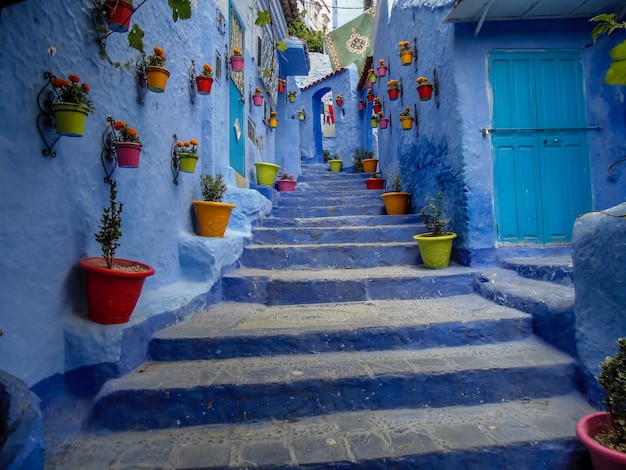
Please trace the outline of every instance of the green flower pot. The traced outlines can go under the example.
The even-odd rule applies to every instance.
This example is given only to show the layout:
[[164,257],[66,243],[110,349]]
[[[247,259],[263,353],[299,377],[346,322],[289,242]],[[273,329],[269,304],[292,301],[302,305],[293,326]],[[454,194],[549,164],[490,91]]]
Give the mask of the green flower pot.
[[330,166],[330,170],[333,172],[340,172],[342,168],[342,160],[329,160],[328,162]]
[[280,166],[272,163],[260,162],[255,162],[254,164],[256,168],[257,180],[257,184],[260,186],[273,186],[275,182],[278,171],[280,168]]
[[196,155],[186,152],[179,152],[179,167],[180,171],[190,173],[194,173],[195,171],[196,165],[199,157],[195,154]]
[[55,126],[57,133],[64,136],[77,137],[83,137],[85,126],[88,114],[88,110],[79,104],[58,102],[53,104],[53,108],[55,119]]
[[417,242],[424,266],[428,268],[439,269],[448,267],[452,246],[453,239],[457,237],[456,233],[449,232],[448,234],[440,236],[434,236],[430,233],[420,234],[413,237]]

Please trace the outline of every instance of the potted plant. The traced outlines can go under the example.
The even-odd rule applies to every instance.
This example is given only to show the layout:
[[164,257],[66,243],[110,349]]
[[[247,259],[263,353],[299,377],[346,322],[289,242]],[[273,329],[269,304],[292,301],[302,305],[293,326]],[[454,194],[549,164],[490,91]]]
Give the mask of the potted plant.
[[255,162],[254,165],[256,168],[256,174],[257,184],[260,186],[274,186],[278,171],[281,167],[278,165],[273,163],[261,162]]
[[408,130],[412,129],[413,122],[414,118],[411,116],[410,111],[410,107],[405,107],[405,108],[401,113],[400,111],[400,116],[401,126],[403,130]]
[[371,84],[372,82],[372,84],[377,82],[377,77],[374,69],[373,68],[368,70],[368,79]]
[[134,8],[132,4],[132,0],[107,0],[104,4],[108,27],[110,31],[124,33],[128,32],[130,24],[130,20],[134,12]]
[[305,114],[303,109],[298,109],[297,112],[298,119],[302,121],[305,120]]
[[180,171],[190,173],[194,173],[196,168],[197,162],[199,158],[198,151],[199,142],[195,139],[190,139],[189,141],[179,142],[176,143],[175,153],[178,159],[178,163]]
[[278,93],[284,93],[285,91],[286,84],[286,80],[282,79],[279,78],[278,80],[277,89]]
[[330,161],[331,159],[330,153],[329,150],[323,150],[323,159],[325,163]]
[[376,169],[376,166],[372,169],[371,163],[368,163],[368,169],[365,169],[364,162],[368,161],[369,162],[373,161],[378,162],[378,160],[373,160],[374,151],[369,151],[365,149],[355,148],[354,152],[352,156],[354,171],[357,173],[368,172],[370,173]]
[[157,93],[164,93],[170,73],[165,67],[166,59],[163,49],[159,46],[155,46],[152,53],[147,59],[146,73],[147,77],[147,86],[148,90]]
[[387,128],[389,123],[389,119],[383,116],[381,111],[381,113],[379,113],[379,118],[378,120],[379,126],[381,129],[385,129]]
[[212,68],[210,64],[204,64],[201,74],[196,77],[196,82],[198,94],[203,95],[210,95],[214,79],[213,78],[213,72]]
[[384,189],[385,179],[378,173],[371,173],[370,177],[365,180],[365,183],[368,190],[380,189]]
[[279,191],[284,192],[294,192],[297,182],[294,174],[288,174],[286,168],[282,168],[282,169],[278,175],[278,179],[276,183]]
[[581,442],[589,451],[593,465],[596,470],[626,468],[626,338],[618,338],[619,349],[614,358],[608,356],[601,365],[600,373],[598,379],[605,393],[604,400],[607,407],[607,412],[597,412],[584,416],[578,423],[576,427],[577,436]]
[[92,103],[88,96],[90,89],[87,83],[80,84],[80,77],[74,74],[70,74],[67,80],[62,78],[53,78],[52,85],[56,95],[56,99],[52,106],[54,114],[56,131],[59,135],[74,137],[81,137],[84,133],[85,124],[89,113],[93,113],[94,108]]
[[337,106],[341,107],[343,104],[343,96],[342,94],[338,94],[336,97],[335,101],[337,105]]
[[384,59],[380,59],[378,64],[377,71],[379,77],[385,77],[387,73],[387,67],[385,64],[385,63]]
[[238,48],[233,48],[232,53],[230,57],[231,70],[234,72],[242,72],[244,64],[243,51]]
[[397,100],[398,98],[400,89],[398,80],[392,79],[387,82],[388,89],[388,93],[390,100]]
[[287,95],[287,98],[290,103],[291,103],[295,102],[296,98],[297,95],[295,91],[289,91]]
[[372,128],[377,128],[378,126],[378,121],[383,118],[382,111],[381,113],[375,114],[372,115],[370,119],[370,124]]
[[122,121],[114,121],[113,126],[114,130],[117,131],[112,138],[113,147],[114,147],[117,159],[118,166],[124,168],[138,168],[142,146],[136,129],[128,126],[126,122]]
[[89,318],[96,323],[107,324],[119,324],[128,322],[143,288],[145,278],[154,274],[154,270],[150,265],[127,259],[115,258],[115,254],[120,245],[118,240],[122,235],[121,229],[123,204],[117,202],[116,182],[112,181],[110,187],[109,206],[103,208],[99,232],[95,234],[96,241],[101,245],[102,257],[96,257],[84,258],[79,261],[79,266],[86,272],[86,286]]
[[192,201],[196,211],[199,234],[205,237],[215,237],[220,238],[224,236],[230,217],[232,211],[237,205],[222,202],[223,196],[227,188],[223,180],[223,175],[219,174],[215,177],[208,175],[200,175],[200,182],[203,201],[197,200]]
[[431,99],[433,89],[433,85],[428,82],[428,78],[421,76],[416,79],[417,84],[418,82],[417,90],[421,101],[426,101]]
[[457,238],[457,234],[446,230],[446,225],[451,221],[443,216],[444,212],[445,196],[444,192],[439,191],[434,197],[430,196],[426,198],[426,204],[420,211],[419,215],[428,231],[427,233],[415,235],[413,238],[417,241],[420,253],[425,267],[437,269],[447,267],[449,263],[453,239]]
[[342,160],[338,154],[337,152],[334,152],[333,158],[328,160],[329,165],[331,173],[332,172],[340,172],[342,168]]
[[268,123],[270,128],[275,128],[278,126],[278,122],[277,113],[278,112],[272,111],[270,113],[269,121]]
[[360,99],[358,103],[358,110],[361,111],[365,110],[366,105],[363,99]]
[[406,213],[408,202],[411,194],[407,192],[402,192],[401,177],[400,172],[396,172],[389,175],[392,182],[393,187],[392,191],[382,194],[381,197],[383,198],[387,214],[390,215],[400,215]]
[[373,101],[375,96],[372,89],[370,88],[368,88],[366,97],[368,102],[372,102]]
[[382,109],[382,105],[380,97],[375,97],[373,101],[373,109],[374,113],[380,113]]
[[405,40],[398,43],[399,49],[399,53],[401,60],[402,66],[407,66],[411,65],[412,61],[413,53],[409,45],[409,42]]
[[252,97],[254,106],[258,106],[256,107],[262,106],[264,97],[263,96],[263,92],[261,88],[259,87],[255,87],[254,93]]

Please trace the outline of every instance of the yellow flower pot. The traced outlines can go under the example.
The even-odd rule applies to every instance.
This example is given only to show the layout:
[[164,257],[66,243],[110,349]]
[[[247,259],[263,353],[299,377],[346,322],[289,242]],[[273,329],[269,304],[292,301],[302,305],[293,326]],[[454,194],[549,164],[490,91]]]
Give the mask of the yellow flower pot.
[[58,134],[65,136],[76,137],[80,137],[84,134],[84,130],[88,114],[88,110],[79,104],[58,102],[53,104],[53,108],[55,120],[55,127]]
[[199,232],[201,236],[210,237],[215,237],[222,238],[225,232],[230,218],[231,211],[237,206],[233,204],[207,201],[192,201],[196,211]]
[[278,125],[278,118],[274,117],[270,117],[269,120],[269,127],[272,128],[276,128]]
[[412,51],[404,51],[400,53],[401,62],[403,66],[406,66],[411,65],[412,61],[413,53]]
[[277,174],[281,166],[272,163],[260,162],[255,162],[254,164],[256,168],[257,180],[257,184],[260,186],[273,186],[275,182]]
[[170,73],[166,68],[155,66],[148,66],[146,70],[147,72],[147,86],[148,90],[157,93],[164,93]]
[[424,266],[428,268],[439,269],[448,267],[452,246],[453,239],[457,238],[457,234],[450,232],[448,234],[440,236],[434,236],[430,233],[420,234],[413,237],[417,242]]
[[404,116],[400,117],[401,126],[402,130],[408,130],[412,129],[413,120],[413,116]]

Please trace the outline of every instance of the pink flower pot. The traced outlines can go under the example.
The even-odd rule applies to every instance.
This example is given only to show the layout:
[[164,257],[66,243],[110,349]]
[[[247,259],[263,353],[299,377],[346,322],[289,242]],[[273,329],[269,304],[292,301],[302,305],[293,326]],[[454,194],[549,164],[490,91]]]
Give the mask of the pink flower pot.
[[389,120],[386,118],[384,118],[379,120],[379,127],[382,129],[386,129],[388,126]]
[[230,58],[231,70],[234,72],[239,72],[243,70],[244,62],[244,61],[243,57],[237,56],[231,56]]
[[611,427],[609,414],[605,412],[598,412],[584,416],[578,423],[576,427],[576,433],[579,440],[589,451],[594,469],[599,470],[622,470],[626,469],[626,454],[608,448],[601,445],[593,439],[595,435],[606,427]]
[[135,168],[139,167],[140,155],[142,147],[141,143],[130,142],[115,142],[114,145],[118,163],[118,166],[122,168]]
[[253,98],[253,104],[258,107],[258,106],[262,106],[263,102],[263,95],[258,94],[254,94],[252,98]]
[[386,66],[379,66],[377,69],[378,76],[380,77],[384,77],[386,76],[387,68]]
[[295,189],[297,182],[298,181],[292,180],[288,180],[284,179],[286,180],[279,180],[276,182],[278,189],[278,191],[283,192],[293,192]]

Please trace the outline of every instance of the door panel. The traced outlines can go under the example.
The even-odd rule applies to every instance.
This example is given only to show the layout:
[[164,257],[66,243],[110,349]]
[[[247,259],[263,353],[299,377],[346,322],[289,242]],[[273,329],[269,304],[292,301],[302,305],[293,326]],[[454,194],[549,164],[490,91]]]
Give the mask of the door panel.
[[[241,175],[245,176],[245,138],[246,126],[244,122],[244,81],[245,66],[242,72],[229,72],[229,133],[230,151],[229,156],[230,166]],[[231,4],[230,11],[230,50],[237,48],[244,51],[244,29],[235,8]]]

